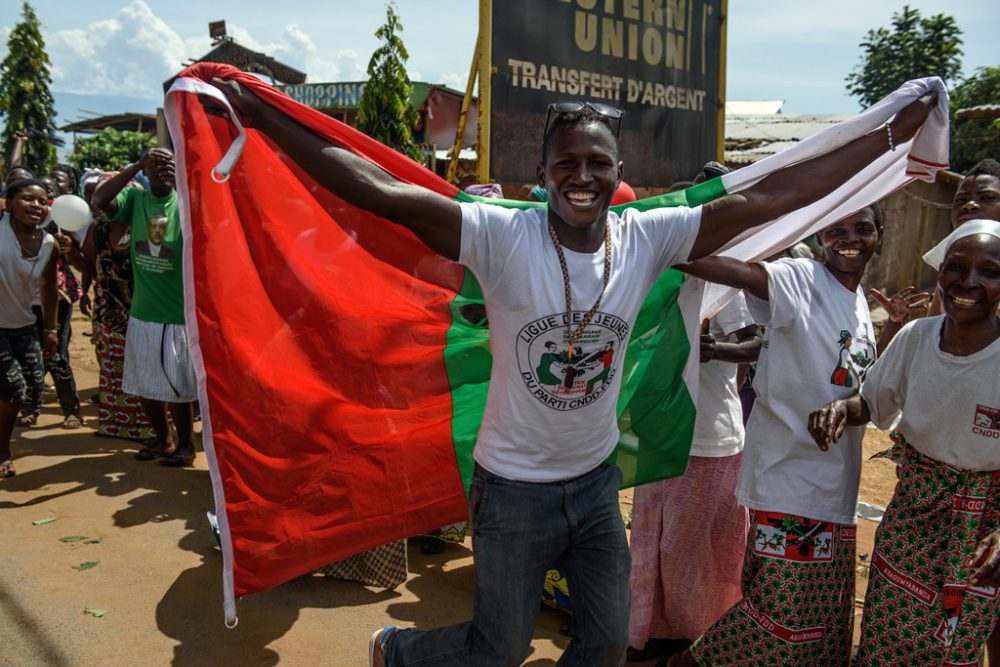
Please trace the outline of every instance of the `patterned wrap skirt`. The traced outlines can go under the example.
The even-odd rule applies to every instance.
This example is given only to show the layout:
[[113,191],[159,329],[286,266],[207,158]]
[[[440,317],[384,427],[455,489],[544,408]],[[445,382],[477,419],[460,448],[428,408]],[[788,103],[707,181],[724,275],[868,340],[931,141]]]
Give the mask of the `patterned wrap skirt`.
[[327,577],[358,582],[370,586],[388,589],[393,589],[405,582],[407,577],[407,540],[399,540],[373,548],[350,557],[321,567],[318,571]]
[[105,327],[95,327],[97,338],[97,354],[100,366],[98,416],[98,426],[97,431],[99,435],[142,441],[153,437],[154,433],[144,414],[137,396],[126,394],[122,391],[122,377],[125,354],[125,335]]
[[917,452],[898,431],[891,433],[895,446],[876,456],[892,460],[900,466],[896,490],[877,531],[864,610],[858,665],[873,667],[943,667],[980,665],[979,654],[998,619],[998,588],[972,586],[968,580],[974,570],[966,565],[980,540],[1000,526],[1000,471],[974,472],[957,469]]
[[743,570],[743,598],[726,612],[690,649],[699,664],[715,667],[846,667],[850,661],[855,578],[856,527],[775,512],[751,511],[751,524]]

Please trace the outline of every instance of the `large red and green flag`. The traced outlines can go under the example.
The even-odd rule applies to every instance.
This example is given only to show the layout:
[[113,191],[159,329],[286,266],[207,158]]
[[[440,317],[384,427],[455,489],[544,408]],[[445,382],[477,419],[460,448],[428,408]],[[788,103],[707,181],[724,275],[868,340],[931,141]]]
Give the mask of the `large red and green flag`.
[[[178,161],[177,181],[184,238],[186,320],[199,380],[205,449],[211,470],[223,553],[226,622],[235,622],[235,598],[265,589],[371,547],[464,519],[473,448],[485,404],[491,365],[488,324],[478,284],[469,271],[426,248],[411,232],[348,203],[321,187],[267,137],[231,118],[206,115],[199,94],[226,101],[208,82],[214,77],[235,79],[321,137],[355,152],[397,179],[460,201],[476,200],[414,162],[345,125],[296,102],[252,76],[223,65],[202,62],[184,71],[168,92],[165,110]],[[697,354],[694,344],[700,319],[726,300],[721,292],[702,305],[702,284],[668,269],[649,293],[637,319],[627,351],[618,406],[621,440],[611,460],[622,468],[628,486],[681,474],[685,468],[696,411]],[[912,146],[905,146],[805,213],[787,216],[732,244],[725,252],[746,259],[763,257],[908,182],[914,165],[925,163],[927,179],[947,161],[947,133],[929,122]],[[704,203],[749,186],[771,171],[835,147],[885,122],[893,112],[928,89],[943,89],[937,79],[914,82],[864,121],[799,145],[790,159],[772,159],[688,190],[627,204],[640,209]],[[505,200],[481,200],[495,206],[524,207],[544,204]],[[932,117],[947,125],[946,100]]]

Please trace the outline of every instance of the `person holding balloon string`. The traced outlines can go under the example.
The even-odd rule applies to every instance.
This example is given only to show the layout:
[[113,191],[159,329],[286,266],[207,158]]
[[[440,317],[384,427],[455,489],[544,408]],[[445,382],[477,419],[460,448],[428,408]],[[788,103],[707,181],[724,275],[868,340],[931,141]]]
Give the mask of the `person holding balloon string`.
[[[29,400],[23,405],[16,426],[29,427],[36,425],[41,409],[45,372],[51,372],[65,419],[64,424],[67,428],[79,428],[82,424],[79,415],[79,406],[71,367],[68,360],[69,325],[70,319],[66,304],[71,304],[77,292],[75,278],[68,269],[63,258],[57,254],[56,261],[57,288],[59,293],[57,303],[57,335],[61,343],[65,335],[65,350],[60,350],[44,360],[44,370],[37,387],[32,387],[28,394]],[[45,190],[49,208],[61,194],[60,186],[54,178],[48,175],[40,175],[36,180]],[[36,290],[32,304],[36,319],[37,336],[42,342],[44,329],[40,298]],[[59,230],[49,216],[43,225],[44,230],[55,236]],[[8,174],[8,181],[12,181],[13,174],[22,172],[34,179],[33,175],[22,167],[16,166]]]
[[[56,257],[57,303],[57,326],[58,346],[56,352],[44,359],[44,370],[52,376],[63,417],[62,428],[77,429],[82,427],[81,408],[69,355],[69,345],[72,334],[71,324],[73,305],[82,297],[82,289],[71,269],[65,253],[71,250],[73,243],[80,244],[74,235],[72,239],[62,232],[72,234],[85,228],[89,221],[89,209],[80,198],[68,193],[59,194],[64,190],[54,178],[46,177],[37,179],[47,186],[53,183],[55,198],[50,190],[50,216],[45,225],[45,230],[53,235],[60,250]],[[18,421],[18,426],[35,426],[41,409],[41,391],[32,392],[33,401],[25,406]],[[32,307],[36,317],[36,327],[40,340],[44,331],[42,310],[37,293]]]
[[12,459],[10,441],[18,411],[25,402],[32,398],[30,391],[40,391],[44,371],[42,350],[35,329],[36,318],[32,308],[35,292],[39,294],[44,321],[43,336],[45,355],[53,355],[58,346],[55,324],[57,295],[56,274],[56,240],[41,227],[49,214],[48,196],[44,184],[35,179],[22,179],[9,183],[5,195],[6,212],[0,219],[0,479],[12,477],[16,474]]

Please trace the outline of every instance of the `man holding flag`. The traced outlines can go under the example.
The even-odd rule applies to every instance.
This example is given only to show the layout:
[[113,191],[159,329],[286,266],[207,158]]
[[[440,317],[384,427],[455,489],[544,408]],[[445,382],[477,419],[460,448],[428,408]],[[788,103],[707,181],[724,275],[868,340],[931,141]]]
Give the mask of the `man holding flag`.
[[[373,634],[370,650],[372,665],[517,665],[527,656],[545,573],[551,561],[560,560],[573,584],[573,638],[560,664],[621,665],[628,642],[629,554],[617,496],[622,474],[605,461],[619,440],[615,398],[622,381],[622,355],[612,355],[609,367],[584,363],[593,352],[625,346],[646,292],[666,268],[711,254],[745,232],[823,197],[890,148],[913,137],[937,101],[929,94],[903,108],[888,125],[820,156],[774,172],[735,195],[722,197],[704,206],[609,212],[610,201],[624,173],[616,142],[622,111],[580,101],[550,105],[537,174],[549,194],[547,208],[520,210],[458,202],[394,178],[355,153],[323,139],[237,82],[213,80],[245,124],[267,136],[317,183],[345,201],[405,227],[436,252],[471,269],[482,288],[489,317],[493,366],[486,407],[475,451],[476,465],[469,498],[476,572],[473,621],[428,631],[387,628]],[[566,355],[566,364],[551,364],[547,371],[561,376],[561,384],[541,386],[533,372],[553,344]],[[596,388],[593,373],[604,375]]]

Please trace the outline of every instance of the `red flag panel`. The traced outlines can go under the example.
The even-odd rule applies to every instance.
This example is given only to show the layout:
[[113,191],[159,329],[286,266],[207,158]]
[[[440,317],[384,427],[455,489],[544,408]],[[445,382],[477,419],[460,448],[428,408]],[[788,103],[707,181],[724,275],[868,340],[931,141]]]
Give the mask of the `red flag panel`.
[[[179,191],[187,200],[185,223],[188,320],[207,404],[203,407],[214,455],[217,504],[228,530],[235,596],[262,590],[335,560],[413,532],[464,519],[465,501],[451,443],[451,395],[442,355],[451,318],[449,305],[462,283],[464,269],[431,251],[406,230],[350,205],[320,187],[272,143],[252,128],[228,182],[220,184],[210,174],[237,135],[229,120],[206,115],[195,94],[177,92],[172,106],[182,134],[178,142]],[[220,65],[200,63],[181,74],[195,79],[234,78],[323,137],[347,147],[404,180],[454,197],[456,189],[408,159],[350,128],[297,103],[253,77]]]

